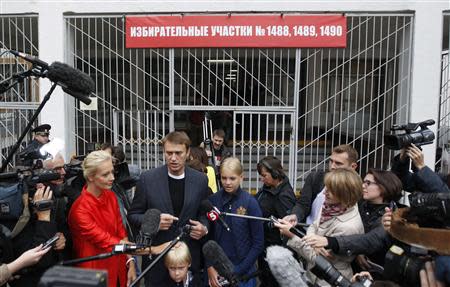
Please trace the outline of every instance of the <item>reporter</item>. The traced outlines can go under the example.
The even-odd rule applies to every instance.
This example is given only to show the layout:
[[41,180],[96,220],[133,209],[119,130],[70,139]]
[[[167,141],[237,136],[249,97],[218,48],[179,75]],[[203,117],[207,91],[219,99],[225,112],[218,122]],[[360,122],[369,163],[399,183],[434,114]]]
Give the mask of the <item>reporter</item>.
[[[115,244],[129,243],[126,232],[121,219],[118,202],[114,193],[110,190],[114,179],[114,173],[111,155],[104,151],[96,151],[89,154],[85,159],[83,163],[83,174],[86,180],[86,184],[83,189],[81,194],[73,205],[70,211],[68,220],[73,239],[74,253],[76,258],[81,258],[96,255],[102,253],[111,252],[112,248]],[[106,269],[108,272],[108,281],[110,287],[125,286],[132,282],[136,277],[134,264],[127,265],[127,255],[116,255],[106,259],[81,263],[79,267],[97,269]],[[129,268],[127,272],[126,267]]]
[[0,286],[6,283],[13,275],[13,274],[26,267],[36,264],[42,257],[45,254],[52,248],[48,247],[44,249],[42,243],[40,245],[25,252],[18,258],[10,263],[6,264],[0,264]]
[[382,227],[380,219],[391,202],[395,202],[400,198],[402,189],[402,184],[395,174],[389,171],[370,169],[366,175],[363,182],[363,199],[358,204],[359,210],[364,227],[364,234],[357,234],[345,236],[335,236],[323,237],[316,235],[310,237],[309,241],[315,248],[324,247],[332,249],[335,253],[340,254],[354,255],[361,254],[355,259],[363,270],[370,270],[370,266],[367,259],[379,265],[384,265],[384,259],[391,242],[389,237]]
[[[347,278],[351,278],[353,274],[350,264],[355,256],[349,256],[337,255],[330,251],[323,248],[317,248],[311,247],[316,244],[314,235],[327,236],[334,236],[358,234],[363,233],[363,225],[356,204],[362,194],[362,182],[359,176],[356,172],[345,169],[338,169],[328,173],[325,177],[325,201],[320,213],[319,218],[307,229],[307,236],[301,239],[293,235],[289,230],[293,225],[285,220],[280,220],[280,223],[274,223],[280,229],[280,233],[290,238],[287,245],[292,248],[302,257],[308,261],[308,269],[312,269],[317,253],[327,257],[330,261],[343,276]],[[316,278],[311,272],[307,272],[312,282],[322,286],[330,286],[325,282]]]

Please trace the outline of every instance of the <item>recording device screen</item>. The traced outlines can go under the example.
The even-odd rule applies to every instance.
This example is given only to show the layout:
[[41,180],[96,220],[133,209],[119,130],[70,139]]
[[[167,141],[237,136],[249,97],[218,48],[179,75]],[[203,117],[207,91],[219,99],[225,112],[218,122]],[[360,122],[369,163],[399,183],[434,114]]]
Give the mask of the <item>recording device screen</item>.
[[43,250],[44,249],[48,247],[53,246],[59,238],[59,235],[56,235],[46,241],[43,246]]

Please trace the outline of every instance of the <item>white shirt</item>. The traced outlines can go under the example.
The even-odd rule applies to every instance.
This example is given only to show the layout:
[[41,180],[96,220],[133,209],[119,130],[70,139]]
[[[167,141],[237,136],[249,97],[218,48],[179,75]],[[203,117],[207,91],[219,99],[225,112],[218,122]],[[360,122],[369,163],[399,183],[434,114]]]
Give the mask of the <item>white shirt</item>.
[[319,217],[321,208],[325,200],[325,187],[320,191],[322,192],[318,193],[312,204],[311,211],[309,215],[306,219],[306,224],[311,224]]

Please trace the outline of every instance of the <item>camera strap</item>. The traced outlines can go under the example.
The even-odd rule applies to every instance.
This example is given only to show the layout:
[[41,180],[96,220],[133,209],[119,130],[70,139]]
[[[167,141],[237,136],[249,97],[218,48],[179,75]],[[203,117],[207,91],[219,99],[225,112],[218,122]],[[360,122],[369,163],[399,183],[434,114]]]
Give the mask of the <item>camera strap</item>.
[[24,205],[23,211],[18,220],[11,233],[11,238],[13,238],[19,234],[24,228],[29,221],[30,217],[29,204],[28,193],[27,193],[22,194],[23,207]]

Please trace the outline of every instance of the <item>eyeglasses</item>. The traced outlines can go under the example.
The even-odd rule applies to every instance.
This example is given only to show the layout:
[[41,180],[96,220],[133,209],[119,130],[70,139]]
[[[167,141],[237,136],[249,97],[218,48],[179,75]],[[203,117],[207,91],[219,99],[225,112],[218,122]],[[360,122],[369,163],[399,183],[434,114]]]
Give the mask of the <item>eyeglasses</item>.
[[376,185],[379,183],[373,181],[367,180],[365,180],[364,179],[363,184],[367,184],[365,185],[369,186],[373,184]]

